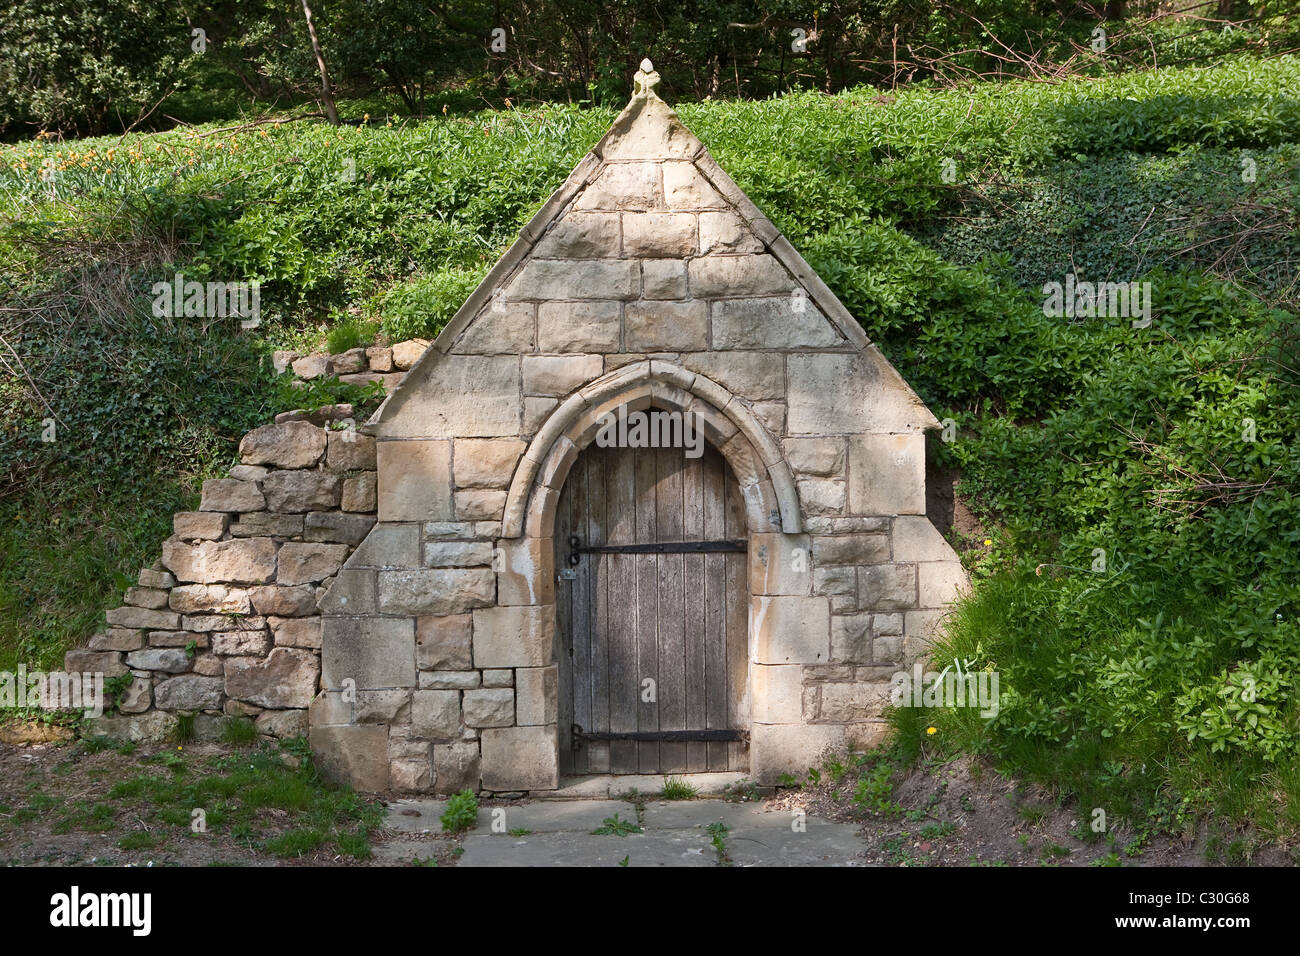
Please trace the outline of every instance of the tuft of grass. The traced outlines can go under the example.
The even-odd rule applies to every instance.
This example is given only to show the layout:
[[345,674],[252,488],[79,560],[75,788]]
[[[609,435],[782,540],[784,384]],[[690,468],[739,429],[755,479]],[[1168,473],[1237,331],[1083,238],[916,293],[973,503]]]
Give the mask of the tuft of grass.
[[298,857],[316,850],[326,842],[326,836],[319,830],[312,828],[301,828],[287,831],[280,835],[267,841],[265,845],[266,850],[278,856],[287,857]]
[[228,718],[222,725],[222,742],[235,746],[245,747],[256,743],[258,739],[258,733],[254,721],[245,717],[239,718]]
[[694,799],[698,794],[698,788],[688,783],[679,776],[669,776],[665,778],[665,783],[661,795],[662,799],[673,801]]
[[197,713],[179,713],[177,717],[177,721],[173,735],[173,739],[178,743],[185,743],[190,742],[195,738],[196,730]]

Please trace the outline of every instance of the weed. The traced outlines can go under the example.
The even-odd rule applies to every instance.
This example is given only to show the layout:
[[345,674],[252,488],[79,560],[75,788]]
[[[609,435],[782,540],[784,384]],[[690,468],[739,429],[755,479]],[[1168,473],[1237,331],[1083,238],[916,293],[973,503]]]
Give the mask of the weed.
[[477,797],[473,791],[467,788],[450,797],[440,820],[444,832],[455,833],[464,832],[475,827],[479,806]]

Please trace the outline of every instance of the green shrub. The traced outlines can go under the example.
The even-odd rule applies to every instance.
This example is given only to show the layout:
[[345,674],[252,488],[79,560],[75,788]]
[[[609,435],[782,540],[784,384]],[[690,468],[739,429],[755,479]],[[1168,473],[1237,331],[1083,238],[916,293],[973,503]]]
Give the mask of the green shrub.
[[463,832],[473,828],[477,822],[478,800],[474,792],[469,789],[464,789],[450,797],[440,820],[444,832],[455,833]]

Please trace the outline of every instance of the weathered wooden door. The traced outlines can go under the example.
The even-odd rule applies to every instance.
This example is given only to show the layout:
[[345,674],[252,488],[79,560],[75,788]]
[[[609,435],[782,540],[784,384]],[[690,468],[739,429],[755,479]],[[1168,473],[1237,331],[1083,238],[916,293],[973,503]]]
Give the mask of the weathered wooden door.
[[681,449],[600,448],[592,444],[575,461],[560,497],[555,528],[557,583],[557,648],[562,772],[633,774],[748,770],[748,749],[739,732],[748,728],[747,581],[744,507],[737,484],[724,458],[709,445],[699,458],[688,458]]

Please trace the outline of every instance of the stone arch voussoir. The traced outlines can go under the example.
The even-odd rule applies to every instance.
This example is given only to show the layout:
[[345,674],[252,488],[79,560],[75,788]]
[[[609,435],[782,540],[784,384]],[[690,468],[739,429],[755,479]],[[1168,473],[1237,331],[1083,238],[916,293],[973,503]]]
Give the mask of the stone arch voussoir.
[[793,535],[802,532],[798,498],[791,471],[779,445],[743,400],[711,379],[668,362],[647,360],[629,364],[595,379],[561,402],[539,429],[518,465],[507,497],[502,532],[504,538],[547,537],[552,533],[555,507],[561,487],[577,455],[593,440],[604,416],[625,404],[631,411],[656,406],[700,415],[707,439],[718,448],[733,469],[745,500],[750,532],[782,531]]

